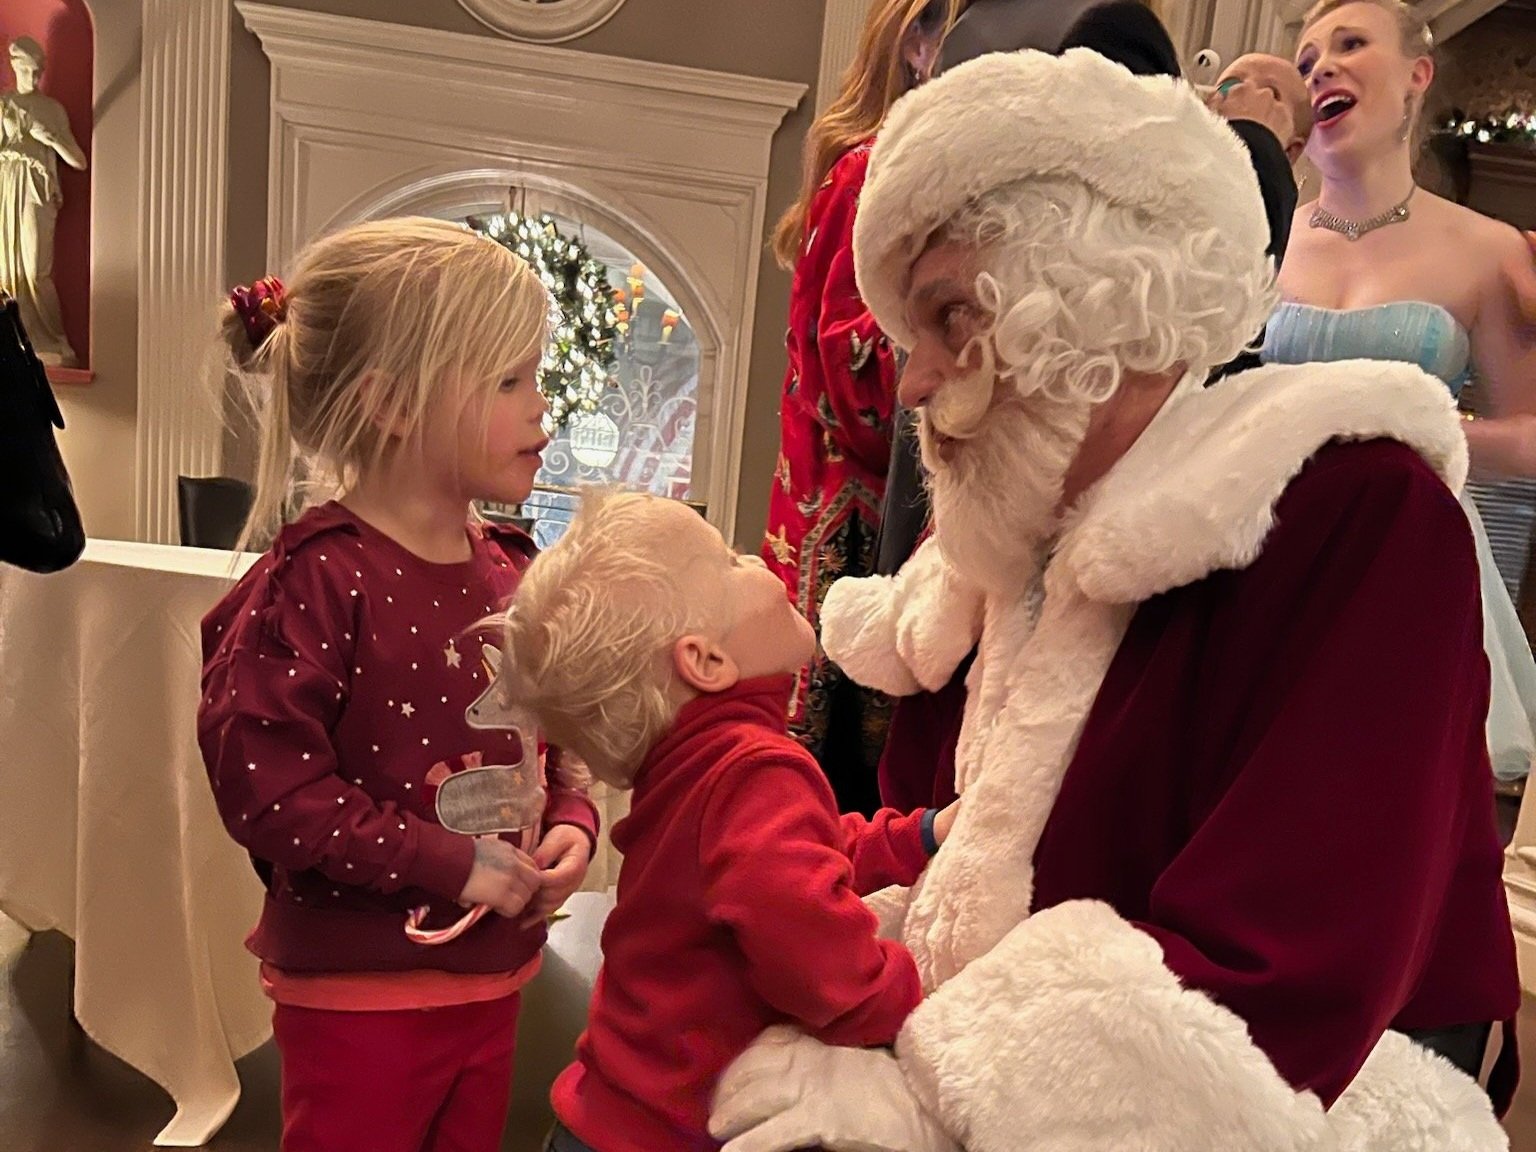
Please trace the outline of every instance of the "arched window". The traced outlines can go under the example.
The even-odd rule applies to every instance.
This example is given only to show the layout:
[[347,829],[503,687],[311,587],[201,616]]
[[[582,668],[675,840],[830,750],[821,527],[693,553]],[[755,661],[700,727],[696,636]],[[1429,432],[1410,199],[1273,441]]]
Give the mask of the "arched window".
[[554,434],[530,500],[516,515],[531,522],[536,540],[545,547],[557,537],[574,512],[579,487],[592,484],[614,485],[688,502],[703,510],[693,486],[695,438],[699,411],[700,349],[684,309],[668,286],[618,241],[589,226],[555,215],[556,224],[566,236],[579,237],[593,259],[603,266],[613,290],[613,305],[617,318],[616,361],[596,412],[576,414]]

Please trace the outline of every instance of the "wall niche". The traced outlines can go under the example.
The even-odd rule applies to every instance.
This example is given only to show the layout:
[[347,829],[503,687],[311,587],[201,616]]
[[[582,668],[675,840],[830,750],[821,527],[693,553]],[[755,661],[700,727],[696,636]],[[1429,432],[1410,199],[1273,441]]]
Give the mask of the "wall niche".
[[0,287],[17,297],[32,339],[56,383],[87,383],[91,380],[91,235],[94,24],[85,0],[6,0],[0,19]]

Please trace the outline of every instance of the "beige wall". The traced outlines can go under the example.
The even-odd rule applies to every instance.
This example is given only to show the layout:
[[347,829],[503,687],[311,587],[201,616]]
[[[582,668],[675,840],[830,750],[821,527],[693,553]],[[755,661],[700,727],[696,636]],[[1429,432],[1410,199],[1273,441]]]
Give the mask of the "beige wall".
[[131,538],[134,531],[134,476],[136,399],[139,151],[140,0],[90,0],[96,26],[93,168],[92,343],[89,363],[97,375],[92,385],[56,387],[67,427],[59,438],[88,533],[94,537]]
[[[629,0],[608,24],[564,47],[630,58],[801,82],[813,89],[776,135],[771,160],[767,228],[792,199],[799,177],[799,150],[814,104],[821,35],[822,4],[804,2],[771,4],[758,0]],[[231,62],[231,144],[228,266],[231,280],[250,279],[264,272],[268,69],[257,39],[236,19]],[[788,278],[765,257],[759,278],[736,535],[739,546],[755,550],[765,525],[768,488],[778,449],[778,405],[784,367],[783,334],[786,322]],[[267,0],[281,6],[472,34],[496,35],[468,15],[454,0]],[[225,444],[232,471],[249,456],[248,446],[232,435]]]

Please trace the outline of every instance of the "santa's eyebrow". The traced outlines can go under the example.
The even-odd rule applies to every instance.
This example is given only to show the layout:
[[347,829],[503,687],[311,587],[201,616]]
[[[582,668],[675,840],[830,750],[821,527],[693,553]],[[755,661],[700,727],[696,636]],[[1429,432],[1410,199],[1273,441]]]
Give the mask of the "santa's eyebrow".
[[962,281],[948,276],[924,283],[914,290],[904,309],[906,323],[913,328],[917,326],[917,314],[928,309],[938,300],[948,297],[963,297],[966,287]]
[[917,288],[913,294],[911,303],[916,306],[927,306],[939,298],[961,294],[965,291],[965,285],[957,279],[946,277],[926,282]]

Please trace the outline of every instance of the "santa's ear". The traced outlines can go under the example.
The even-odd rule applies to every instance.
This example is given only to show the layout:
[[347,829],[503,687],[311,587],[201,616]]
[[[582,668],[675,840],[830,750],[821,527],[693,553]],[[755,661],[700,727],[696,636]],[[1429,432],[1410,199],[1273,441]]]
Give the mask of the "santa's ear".
[[740,678],[740,670],[734,659],[715,641],[705,635],[691,634],[682,637],[673,645],[672,656],[674,670],[681,681],[697,692],[708,694],[724,692],[735,686]]

